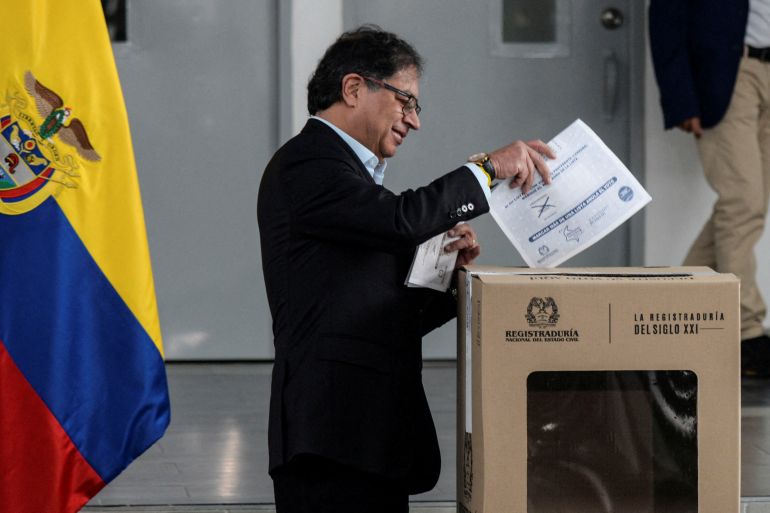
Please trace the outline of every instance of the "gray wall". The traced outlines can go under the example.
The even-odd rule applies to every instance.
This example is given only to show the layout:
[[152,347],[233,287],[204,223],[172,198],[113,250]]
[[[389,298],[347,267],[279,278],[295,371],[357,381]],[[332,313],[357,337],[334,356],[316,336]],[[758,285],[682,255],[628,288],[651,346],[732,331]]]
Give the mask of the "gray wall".
[[113,45],[130,120],[152,256],[162,330],[167,359],[231,359],[272,357],[271,324],[263,289],[256,220],[256,196],[261,170],[278,144],[277,69],[277,2],[272,0],[129,0],[128,43]]

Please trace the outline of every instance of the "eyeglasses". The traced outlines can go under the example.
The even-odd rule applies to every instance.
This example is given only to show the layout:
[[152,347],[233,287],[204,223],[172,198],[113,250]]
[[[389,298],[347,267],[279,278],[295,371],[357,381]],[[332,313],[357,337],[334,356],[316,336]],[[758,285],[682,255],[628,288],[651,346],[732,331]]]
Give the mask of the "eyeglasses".
[[419,116],[422,109],[419,104],[417,98],[412,94],[394,87],[386,82],[370,77],[362,77],[368,81],[374,83],[406,99],[404,100],[402,111],[404,115],[408,115],[413,111]]

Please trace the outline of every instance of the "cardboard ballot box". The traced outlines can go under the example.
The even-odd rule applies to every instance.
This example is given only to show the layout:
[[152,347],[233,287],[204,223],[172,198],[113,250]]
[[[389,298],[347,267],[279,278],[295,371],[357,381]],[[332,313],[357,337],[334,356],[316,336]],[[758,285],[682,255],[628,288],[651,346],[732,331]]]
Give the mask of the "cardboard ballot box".
[[733,275],[719,274],[707,268],[520,269],[473,266],[460,271],[458,337],[458,512],[480,513],[737,513],[739,509],[740,462],[739,282]]

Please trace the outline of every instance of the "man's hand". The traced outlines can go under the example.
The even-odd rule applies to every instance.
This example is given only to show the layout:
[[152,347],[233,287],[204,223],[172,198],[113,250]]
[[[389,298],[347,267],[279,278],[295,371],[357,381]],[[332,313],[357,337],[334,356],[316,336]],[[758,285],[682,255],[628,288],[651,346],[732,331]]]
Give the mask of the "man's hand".
[[681,123],[678,126],[680,129],[688,133],[692,133],[696,138],[700,138],[703,132],[700,119],[697,115],[686,119]]
[[452,242],[444,248],[447,253],[458,251],[458,255],[455,267],[457,269],[463,266],[472,264],[476,258],[480,255],[481,250],[477,240],[475,232],[469,224],[465,223],[460,223],[450,230],[447,234],[451,237],[460,237],[459,239]]
[[544,183],[550,184],[550,170],[541,154],[553,159],[556,155],[542,140],[534,140],[529,142],[517,141],[495,151],[490,154],[490,158],[495,169],[496,178],[503,179],[512,177],[509,187],[513,188],[521,186],[522,192],[526,194],[530,189],[534,180],[536,171],[542,176]]

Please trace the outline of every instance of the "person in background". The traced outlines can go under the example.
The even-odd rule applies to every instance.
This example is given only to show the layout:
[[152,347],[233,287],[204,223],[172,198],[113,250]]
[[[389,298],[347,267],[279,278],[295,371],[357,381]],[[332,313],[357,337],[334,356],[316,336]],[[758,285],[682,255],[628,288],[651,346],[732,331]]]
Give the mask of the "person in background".
[[446,246],[446,251],[458,251],[457,266],[472,263],[481,251],[473,228],[466,222],[488,211],[491,180],[511,178],[511,186],[529,190],[537,173],[549,184],[549,170],[541,155],[555,157],[542,141],[516,142],[490,153],[479,153],[426,186],[396,194],[382,186],[388,157],[393,157],[412,131],[421,129],[419,91],[423,59],[406,41],[375,26],[364,26],[341,35],[321,59],[307,86],[310,118],[302,131],[279,149],[267,165],[260,183],[257,208],[266,291],[273,320],[275,353],[269,419],[269,470],[273,479],[277,513],[310,512],[407,513],[409,495],[427,491],[437,483],[440,466],[439,444],[422,383],[421,337],[457,315],[454,294],[404,286],[417,245],[445,231],[460,238]]
[[666,128],[676,127],[694,135],[707,181],[718,196],[711,215],[685,258],[684,265],[706,265],[719,272],[732,273],[741,279],[741,366],[743,376],[770,378],[770,340],[763,330],[766,307],[756,281],[755,247],[764,229],[770,192],[770,0],[651,0],[649,11],[649,31],[652,57]]

